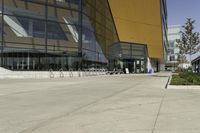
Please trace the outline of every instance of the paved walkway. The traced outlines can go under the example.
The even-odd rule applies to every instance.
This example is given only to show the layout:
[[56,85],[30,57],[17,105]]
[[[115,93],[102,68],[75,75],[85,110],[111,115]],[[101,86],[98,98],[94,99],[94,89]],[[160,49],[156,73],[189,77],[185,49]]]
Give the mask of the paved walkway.
[[0,80],[0,133],[200,133],[200,90],[166,90],[165,87],[168,78],[164,76],[129,75],[125,75],[123,76],[113,76],[91,77],[65,79],[19,80]]

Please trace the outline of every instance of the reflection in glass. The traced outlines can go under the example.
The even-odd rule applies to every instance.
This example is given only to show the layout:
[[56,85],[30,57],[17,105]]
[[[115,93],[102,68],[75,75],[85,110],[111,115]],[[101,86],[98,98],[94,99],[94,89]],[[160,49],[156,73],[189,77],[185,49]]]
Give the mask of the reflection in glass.
[[56,70],[62,69],[66,70],[73,69],[75,70],[87,68],[106,68],[108,65],[108,60],[109,46],[118,41],[118,37],[115,28],[107,1],[107,0],[85,0],[50,0],[46,1],[36,0],[19,0],[15,1],[11,0],[4,0],[4,9],[2,13],[2,5],[0,5],[0,16],[2,18],[0,24],[1,39],[3,32],[3,48],[1,44],[1,56],[3,60],[0,65],[6,68],[14,70],[49,70],[50,68]]
[[110,46],[109,51],[109,55],[110,69],[118,69],[125,70],[127,67],[131,73],[144,73],[146,70],[147,56],[147,49],[146,45],[140,44],[135,44],[122,42],[120,43],[116,43]]

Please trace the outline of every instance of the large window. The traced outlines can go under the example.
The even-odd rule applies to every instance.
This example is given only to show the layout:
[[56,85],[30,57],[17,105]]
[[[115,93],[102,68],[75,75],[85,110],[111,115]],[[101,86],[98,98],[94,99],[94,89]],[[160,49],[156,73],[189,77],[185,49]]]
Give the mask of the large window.
[[42,0],[4,0],[4,5],[2,5],[2,0],[0,0],[0,27],[1,57],[3,60],[0,65],[13,70],[49,70],[50,68],[59,70],[60,69],[77,69],[95,67],[107,67],[108,61],[108,46],[118,41],[118,37],[116,31],[110,11],[107,0],[50,0],[46,1]]

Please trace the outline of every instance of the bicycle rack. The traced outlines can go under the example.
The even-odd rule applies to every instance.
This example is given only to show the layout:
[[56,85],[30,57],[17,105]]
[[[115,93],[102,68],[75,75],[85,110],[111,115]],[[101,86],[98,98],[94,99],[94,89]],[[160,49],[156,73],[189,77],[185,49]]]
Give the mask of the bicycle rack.
[[96,72],[94,68],[92,70],[92,76],[95,76],[95,72]]
[[90,76],[90,69],[88,69],[86,70],[87,76]]
[[91,76],[94,76],[94,71],[95,70],[91,69]]
[[60,71],[60,78],[64,78],[64,75],[62,67],[59,71]]
[[87,76],[87,69],[84,70],[84,75]]
[[105,75],[103,73],[103,69],[100,69],[100,75]]
[[93,70],[89,69],[88,68],[89,71],[88,76],[91,76],[91,71]]
[[78,72],[78,76],[81,77],[81,69],[79,67]]
[[69,69],[69,76],[70,78],[73,77],[73,69]]
[[54,78],[54,76],[53,69],[49,69],[50,77],[50,78]]
[[95,69],[95,75],[98,76],[98,69]]

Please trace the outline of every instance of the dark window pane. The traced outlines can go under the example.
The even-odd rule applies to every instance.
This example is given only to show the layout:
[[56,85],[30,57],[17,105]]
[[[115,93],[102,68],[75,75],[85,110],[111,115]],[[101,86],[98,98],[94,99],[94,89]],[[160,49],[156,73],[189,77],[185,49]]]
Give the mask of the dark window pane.
[[63,40],[67,40],[67,38],[61,27],[59,23],[51,23],[49,22],[47,26],[48,38],[49,39],[54,39]]
[[44,38],[45,36],[45,22],[37,20],[34,20],[33,23],[33,37],[35,37]]

